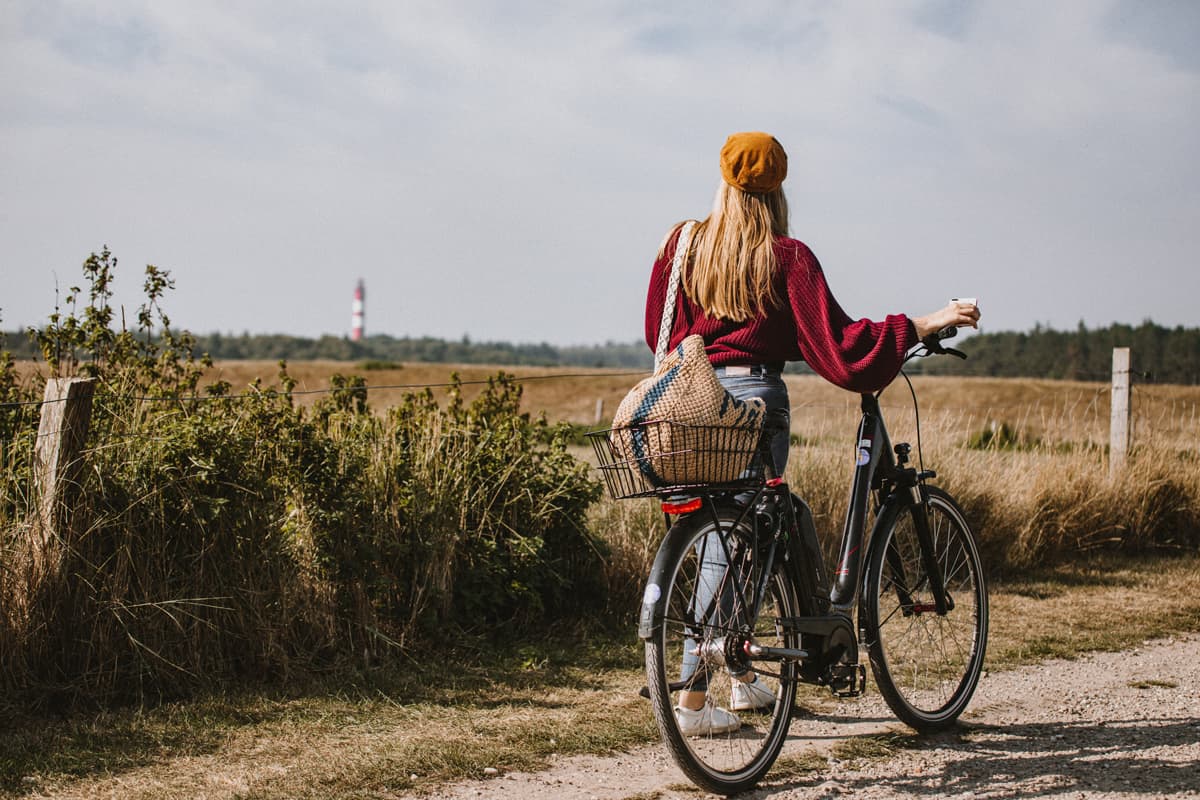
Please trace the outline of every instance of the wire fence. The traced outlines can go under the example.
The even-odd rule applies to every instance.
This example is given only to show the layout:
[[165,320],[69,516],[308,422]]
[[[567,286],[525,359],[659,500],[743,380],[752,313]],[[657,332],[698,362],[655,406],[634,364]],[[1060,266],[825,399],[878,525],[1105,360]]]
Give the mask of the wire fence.
[[[1098,440],[1107,435],[1110,385],[1106,383],[1085,390],[1060,381],[1058,390],[1036,397],[1022,396],[1019,383],[1045,379],[1010,379],[1008,387],[982,403],[977,390],[964,391],[956,400],[953,388],[925,386],[920,397],[921,413],[959,420],[957,427],[970,434],[970,428],[1004,423],[1039,435],[1048,434],[1060,439]],[[360,393],[405,392],[484,386],[497,380],[497,375],[483,379],[377,384],[306,389],[266,387],[229,394],[147,395],[98,392],[95,401],[98,413],[137,403],[186,405],[219,401],[236,403],[271,396],[314,397]],[[1149,384],[1133,373],[1134,427],[1143,436],[1152,430],[1165,436],[1200,433],[1197,423],[1200,389]],[[594,404],[595,414],[589,413],[584,424],[576,413],[574,423],[601,426],[604,404],[618,402],[623,385],[612,380],[646,377],[647,371],[590,372],[523,375],[505,374],[505,379],[516,384],[542,384],[571,381],[605,382],[601,386],[575,394],[576,406]],[[805,431],[805,425],[818,431],[844,424],[844,417],[858,415],[859,396],[847,392],[844,399],[807,400],[793,392],[791,407],[793,430]],[[0,402],[0,410],[27,410],[66,401],[66,397]],[[905,406],[912,402],[907,394],[893,390],[884,397],[885,406]],[[31,443],[29,434],[0,441],[2,450]],[[112,438],[154,438],[151,433],[108,431],[105,435]],[[912,377],[993,377],[989,375],[929,375],[917,372]],[[60,431],[48,430],[34,433],[32,441],[57,435]],[[803,378],[812,373],[788,373],[788,378]],[[1157,390],[1175,389],[1178,397]]]

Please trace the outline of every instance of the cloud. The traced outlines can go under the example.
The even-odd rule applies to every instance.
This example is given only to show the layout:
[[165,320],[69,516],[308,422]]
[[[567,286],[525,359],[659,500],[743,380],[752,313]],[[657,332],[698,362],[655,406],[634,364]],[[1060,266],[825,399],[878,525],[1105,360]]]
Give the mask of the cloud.
[[1096,287],[1085,300],[1061,301],[1094,275],[1113,279],[1150,253],[1159,280],[1199,289],[1184,261],[1196,249],[1198,77],[1170,29],[1196,30],[1196,15],[1185,9],[1147,13],[1128,3],[1033,4],[997,2],[853,4],[751,2],[735,9],[680,3],[357,3],[353,4],[11,3],[0,10],[0,180],[0,235],[11,250],[0,304],[7,324],[35,324],[51,303],[52,271],[75,278],[72,265],[107,241],[127,265],[154,262],[176,273],[175,319],[196,330],[283,330],[308,334],[344,331],[354,280],[368,280],[370,329],[398,334],[570,342],[637,338],[648,264],[663,233],[677,218],[704,216],[717,181],[716,152],[733,129],[771,129],[790,151],[794,231],[817,251],[850,312],[927,311],[953,293],[978,294],[995,325],[1028,328],[1034,321],[1187,320],[1191,310],[1141,291]]

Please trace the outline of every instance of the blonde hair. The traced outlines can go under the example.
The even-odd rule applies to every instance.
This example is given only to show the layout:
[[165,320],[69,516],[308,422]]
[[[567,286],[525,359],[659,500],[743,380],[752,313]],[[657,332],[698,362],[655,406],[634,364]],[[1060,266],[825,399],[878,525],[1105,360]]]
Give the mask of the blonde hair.
[[[717,190],[711,215],[696,226],[689,249],[688,263],[681,280],[686,295],[712,317],[738,322],[746,321],[781,303],[773,279],[777,263],[773,247],[775,236],[786,236],[788,231],[788,211],[786,199],[781,188],[765,193],[750,193],[722,181]],[[679,225],[668,234],[659,252],[661,257],[668,241]]]

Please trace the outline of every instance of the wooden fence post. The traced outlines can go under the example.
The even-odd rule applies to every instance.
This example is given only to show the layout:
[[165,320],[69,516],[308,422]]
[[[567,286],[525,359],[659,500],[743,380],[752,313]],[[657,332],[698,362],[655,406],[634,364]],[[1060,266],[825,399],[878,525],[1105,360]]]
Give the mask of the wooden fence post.
[[34,456],[34,475],[37,516],[31,547],[32,564],[39,573],[56,557],[62,543],[69,541],[73,506],[77,498],[78,478],[83,465],[82,452],[89,426],[95,385],[94,379],[64,378],[47,380],[41,413]]
[[1131,362],[1130,347],[1113,349],[1111,416],[1110,431],[1110,476],[1116,476],[1125,464],[1130,444],[1130,425],[1131,415],[1130,392],[1130,372]]
[[603,398],[597,398],[595,407],[594,424],[599,425],[603,419],[604,407],[604,402]]

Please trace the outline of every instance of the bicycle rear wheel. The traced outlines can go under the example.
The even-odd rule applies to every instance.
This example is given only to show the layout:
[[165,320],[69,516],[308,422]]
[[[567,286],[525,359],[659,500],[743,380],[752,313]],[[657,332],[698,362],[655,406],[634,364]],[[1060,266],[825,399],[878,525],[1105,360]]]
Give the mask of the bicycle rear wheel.
[[890,708],[905,724],[926,733],[952,726],[971,699],[981,674],[988,629],[988,599],[977,545],[960,509],[946,492],[928,486],[928,514],[933,550],[952,606],[944,616],[937,614],[914,522],[912,507],[899,506],[883,518],[872,543],[862,602],[863,627],[875,681]]
[[[718,510],[719,529],[707,508],[680,520],[664,540],[656,567],[662,564],[660,589],[664,598],[662,623],[644,645],[648,684],[660,733],[678,765],[697,785],[715,793],[730,794],[749,789],[767,772],[783,745],[795,699],[796,665],[773,662],[749,663],[742,646],[747,640],[774,647],[799,647],[799,634],[785,630],[779,619],[800,615],[794,586],[785,573],[781,551],[768,571],[764,542],[756,541],[752,522],[746,520],[734,527],[739,512],[731,507]],[[730,732],[687,735],[681,728],[676,711],[679,691],[707,692],[707,701],[728,710],[733,704],[739,672],[749,666],[773,696],[762,708],[735,710],[741,726]],[[755,597],[761,590],[762,600],[755,613]]]

